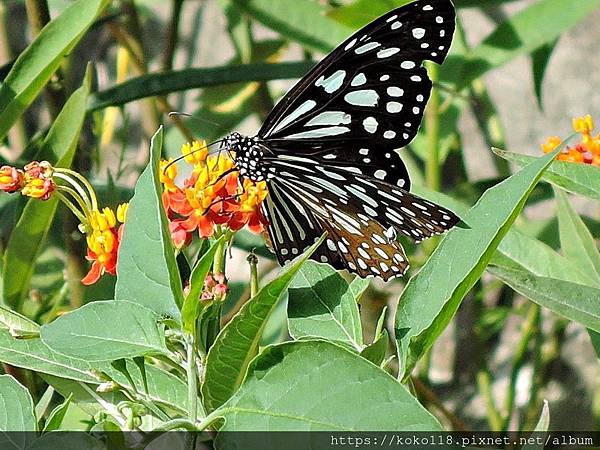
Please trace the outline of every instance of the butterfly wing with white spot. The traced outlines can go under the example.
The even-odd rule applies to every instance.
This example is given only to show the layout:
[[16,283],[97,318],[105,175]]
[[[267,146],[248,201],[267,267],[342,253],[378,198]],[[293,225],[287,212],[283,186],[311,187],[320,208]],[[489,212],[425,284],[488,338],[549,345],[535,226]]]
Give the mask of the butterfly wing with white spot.
[[418,0],[382,16],[347,39],[292,88],[269,115],[258,134],[276,154],[308,155],[322,162],[336,163],[342,167],[346,167],[408,189],[409,179],[403,163],[393,150],[403,147],[412,140],[417,133],[432,85],[422,64],[426,59],[442,64],[450,46],[455,25],[455,13],[450,0]]

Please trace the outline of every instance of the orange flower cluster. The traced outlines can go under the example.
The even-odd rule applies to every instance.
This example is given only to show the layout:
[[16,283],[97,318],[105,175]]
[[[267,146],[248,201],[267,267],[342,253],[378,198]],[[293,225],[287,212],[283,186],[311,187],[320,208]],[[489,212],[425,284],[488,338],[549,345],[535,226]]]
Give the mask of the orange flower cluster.
[[0,167],[0,190],[9,193],[21,192],[22,195],[43,200],[48,200],[56,188],[56,185],[53,179],[54,169],[48,162],[44,161],[40,162],[34,161],[25,166],[23,170],[10,166],[4,166]]
[[118,206],[116,216],[112,209],[105,207],[101,212],[97,210],[93,210],[89,212],[89,229],[86,233],[86,239],[88,247],[86,259],[92,263],[91,267],[87,275],[81,280],[84,285],[91,285],[98,281],[101,276],[105,273],[116,275],[118,252],[123,230],[128,204],[122,204]]
[[255,183],[248,179],[244,179],[243,186],[239,185],[238,172],[234,170],[234,162],[227,154],[209,155],[205,142],[196,141],[190,144],[184,144],[181,149],[184,159],[191,167],[191,173],[183,182],[182,188],[177,185],[176,180],[178,174],[176,165],[171,164],[173,160],[161,161],[160,177],[164,188],[163,203],[169,219],[172,238],[176,247],[181,248],[188,244],[194,231],[198,231],[200,237],[204,238],[212,236],[217,225],[223,225],[235,232],[246,225],[250,230],[257,233],[261,232],[267,222],[261,212],[260,205],[267,195],[266,183],[262,182]]
[[91,185],[83,176],[69,169],[61,168],[55,168],[46,161],[33,161],[25,166],[22,170],[11,166],[0,166],[0,190],[9,193],[19,192],[23,195],[40,200],[46,200],[55,194],[66,205],[81,222],[80,229],[85,234],[88,247],[86,259],[92,262],[90,270],[86,276],[81,280],[84,285],[94,284],[105,273],[116,274],[117,255],[127,208],[127,204],[120,205],[116,214],[109,208],[104,208],[101,212],[98,207],[96,195]]
[[[594,128],[592,117],[589,115],[573,119],[573,128],[576,133],[581,133],[582,137],[581,141],[574,146],[566,146],[558,156],[558,160],[562,161],[589,164],[600,167],[600,134],[594,137],[591,133]],[[542,146],[543,152],[548,153],[555,149],[562,141],[561,137],[551,136]]]

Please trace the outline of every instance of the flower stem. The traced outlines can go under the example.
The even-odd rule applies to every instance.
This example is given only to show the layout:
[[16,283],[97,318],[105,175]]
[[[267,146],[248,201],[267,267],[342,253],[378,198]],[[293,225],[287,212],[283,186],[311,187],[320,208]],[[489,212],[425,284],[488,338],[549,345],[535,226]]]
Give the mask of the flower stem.
[[190,422],[194,423],[197,418],[197,392],[198,380],[196,366],[195,337],[191,334],[186,334],[185,339],[187,354],[186,369],[188,393],[188,417]]
[[[427,186],[433,190],[439,190],[440,186],[440,169],[439,146],[440,122],[439,124],[440,110],[440,97],[438,89],[434,87],[431,92],[431,95],[426,109],[425,116],[428,144],[427,143],[426,177]],[[438,66],[431,63],[428,67],[428,73],[433,83],[437,83],[439,71]]]
[[247,260],[250,266],[250,298],[253,298],[257,294],[258,290],[258,276],[257,265],[258,259],[255,253],[252,252],[248,255]]

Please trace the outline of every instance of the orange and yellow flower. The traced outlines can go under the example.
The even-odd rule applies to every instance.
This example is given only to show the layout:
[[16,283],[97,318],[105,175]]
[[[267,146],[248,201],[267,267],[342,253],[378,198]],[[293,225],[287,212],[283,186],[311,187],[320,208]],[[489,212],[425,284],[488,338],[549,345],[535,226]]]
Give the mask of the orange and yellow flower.
[[[581,134],[581,141],[573,146],[566,146],[558,156],[557,159],[561,161],[588,164],[600,167],[600,134],[593,136],[592,133],[594,126],[593,119],[589,114],[584,117],[578,117],[573,119],[572,127],[574,131]],[[548,153],[555,149],[563,140],[557,136],[550,136],[542,146],[543,152]]]
[[95,283],[104,273],[108,273],[112,275],[116,274],[119,245],[122,237],[123,227],[125,220],[127,208],[128,204],[121,204],[117,209],[117,214],[111,209],[106,207],[101,211],[92,209],[89,213],[89,228],[86,239],[88,246],[86,260],[93,262],[88,273],[82,280],[83,285],[89,285]]
[[23,188],[24,184],[24,175],[23,171],[14,167],[10,166],[2,166],[0,169],[0,190],[9,193],[13,193],[19,191]]
[[262,214],[260,206],[267,194],[266,184],[262,182],[255,183],[246,178],[240,187],[238,172],[234,170],[234,162],[227,154],[209,155],[205,143],[196,141],[190,144],[183,145],[181,151],[185,161],[192,166],[190,175],[185,179],[180,188],[176,182],[177,173],[170,160],[161,162],[161,181],[164,187],[163,203],[170,221],[170,228],[175,245],[180,248],[188,244],[191,234],[197,230],[200,237],[205,238],[213,235],[216,225],[222,225],[236,231],[247,225],[250,230],[257,233],[262,232],[266,220]]

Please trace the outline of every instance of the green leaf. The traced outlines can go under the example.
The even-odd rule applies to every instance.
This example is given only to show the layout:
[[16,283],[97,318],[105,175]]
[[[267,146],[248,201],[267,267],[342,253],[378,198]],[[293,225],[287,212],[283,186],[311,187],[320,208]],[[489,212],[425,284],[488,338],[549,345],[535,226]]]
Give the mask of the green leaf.
[[587,275],[594,279],[596,283],[600,283],[600,255],[594,239],[590,232],[583,222],[581,218],[573,208],[570,203],[565,192],[555,188],[554,192],[557,202],[557,210],[561,248],[564,255],[573,262]]
[[317,242],[294,260],[286,265],[278,277],[263,287],[254,297],[244,304],[240,310],[221,331],[207,354],[204,381],[201,388],[204,405],[208,412],[215,410],[231,397],[241,384],[245,376],[247,368],[251,360],[256,356],[260,339],[264,328],[271,313],[301,267],[322,242],[324,235]]
[[72,394],[69,394],[65,401],[52,410],[47,419],[44,426],[43,432],[47,432],[54,431],[60,429],[60,427],[71,402]]
[[526,269],[536,275],[568,281],[581,284],[600,287],[594,277],[585,271],[573,261],[562,256],[549,246],[516,230],[512,229],[504,238],[498,248],[498,252],[494,256],[490,262],[491,265],[500,265],[515,264]]
[[356,303],[360,303],[359,302],[362,296],[370,284],[370,280],[366,278],[360,278],[357,275],[349,285],[350,291],[354,297]]
[[[440,425],[401,384],[379,368],[352,352],[332,343],[324,341],[296,341],[268,347],[251,363],[247,379],[237,393],[211,416],[224,418],[225,422],[220,431],[358,431],[397,430],[408,431],[441,430]],[[227,435],[219,434],[217,443],[227,441]],[[354,405],[360,407],[349,407],[350,396]]]
[[279,33],[283,36],[291,39],[310,49],[324,52],[328,52],[339,44],[351,34],[352,30],[331,19],[324,14],[325,10],[318,2],[307,0],[234,0],[240,9],[267,27]]
[[17,334],[21,333],[26,334],[32,333],[34,334],[39,332],[39,325],[26,317],[0,304],[0,328],[6,328]]
[[125,300],[139,304],[151,309],[159,314],[169,316],[178,321],[182,319],[178,308],[183,302],[183,293],[165,213],[161,200],[159,176],[159,160],[162,147],[163,131],[161,127],[152,138],[150,148],[150,163],[140,176],[136,185],[134,196],[130,202],[122,240],[120,244],[117,269],[117,281],[115,289],[115,300]]
[[378,366],[383,362],[386,356],[389,342],[389,336],[387,330],[383,329],[381,333],[377,336],[373,343],[368,345],[360,352],[360,356],[370,361],[374,364]]
[[362,330],[358,308],[354,293],[350,289],[348,284],[337,271],[330,266],[312,261],[307,261],[300,269],[291,286],[288,293],[288,325],[291,336],[296,339],[311,337],[320,337],[329,340],[340,341],[348,344],[356,350],[361,352],[363,345]]
[[46,412],[52,400],[55,391],[52,386],[48,386],[44,393],[36,404],[35,406],[34,415],[38,420],[39,422]]
[[417,275],[410,280],[400,298],[395,323],[395,332],[397,341],[400,367],[399,376],[403,380],[407,378],[418,360],[431,346],[444,329],[454,315],[463,298],[480,277],[497,247],[519,214],[527,198],[550,163],[560,150],[559,148],[552,153],[537,160],[519,172],[485,192],[476,204],[462,218],[471,228],[456,227],[449,232]]
[[510,17],[501,24],[476,47],[468,54],[468,58],[462,71],[448,71],[444,72],[459,86],[465,86],[491,69],[499,67],[519,56],[526,55],[543,46],[552,43],[596,9],[600,4],[600,0],[571,0],[567,9],[563,0],[540,0],[525,9]]
[[190,277],[190,287],[189,292],[184,301],[182,309],[182,318],[184,330],[192,333],[195,329],[196,319],[198,315],[198,308],[200,304],[200,298],[204,285],[205,280],[210,269],[213,263],[215,253],[219,245],[221,245],[225,236],[221,236],[217,241],[213,242],[210,248],[202,256],[195,266]]
[[92,95],[88,111],[93,111],[111,106],[120,106],[138,99],[191,89],[242,82],[275,80],[282,79],[295,79],[304,75],[316,64],[311,61],[302,61],[300,62],[270,63],[261,63],[233,66],[225,66],[210,68],[199,68],[150,74],[137,77]]
[[119,301],[100,301],[91,303],[60,317],[51,323],[41,327],[41,339],[50,348],[62,354],[87,361],[102,361],[146,355],[161,354],[167,354],[163,326],[156,323],[159,318],[155,312],[138,304],[121,300]]
[[37,96],[63,61],[64,56],[69,54],[108,3],[108,0],[80,0],[63,11],[61,15],[47,24],[33,42],[19,56],[14,65],[0,86],[0,140],[2,140],[12,125]]
[[40,338],[30,339],[17,339],[11,336],[8,330],[4,329],[0,329],[0,362],[35,371],[89,383],[99,382],[96,377],[92,375],[91,371],[94,367],[90,363],[77,359],[67,357],[56,352],[45,345]]
[[537,102],[540,109],[543,109],[543,97],[542,95],[543,83],[548,65],[558,40],[547,44],[537,49],[531,54],[534,85],[535,93]]
[[[537,433],[535,437],[540,437],[542,441],[545,441],[545,437],[549,427],[550,421],[550,414],[549,410],[548,401],[544,400],[541,414],[537,424],[533,431]],[[543,443],[528,443],[522,447],[522,450],[543,450],[545,446]]]
[[[33,401],[27,389],[18,382],[10,375],[0,375],[0,444],[2,448],[10,448],[21,449],[26,448],[33,437],[33,432],[36,431],[36,420],[34,416],[34,406]],[[9,432],[24,431],[29,433],[11,433]]]
[[[542,178],[548,182],[569,192],[582,195],[593,199],[600,200],[600,168],[586,164],[582,164],[560,161],[554,161]],[[539,158],[531,156],[513,153],[498,149],[492,149],[496,154],[520,166],[524,166]]]
[[[4,281],[2,295],[5,303],[11,306],[14,310],[20,310],[22,301],[28,296],[31,278],[34,272],[36,259],[44,242],[53,219],[58,202],[57,196],[53,196],[49,200],[29,199],[11,235],[5,252],[2,277]],[[83,86],[73,93],[66,103],[54,122],[45,139],[39,154],[39,160],[47,160],[59,167],[70,167],[75,152],[86,113],[86,105],[90,84],[86,81]],[[85,80],[90,80],[88,75]]]
[[516,291],[540,305],[549,309],[559,315],[580,323],[596,332],[600,332],[600,309],[597,302],[600,297],[600,288],[595,288],[557,279],[537,276],[523,269],[504,267],[491,267],[489,271]]

